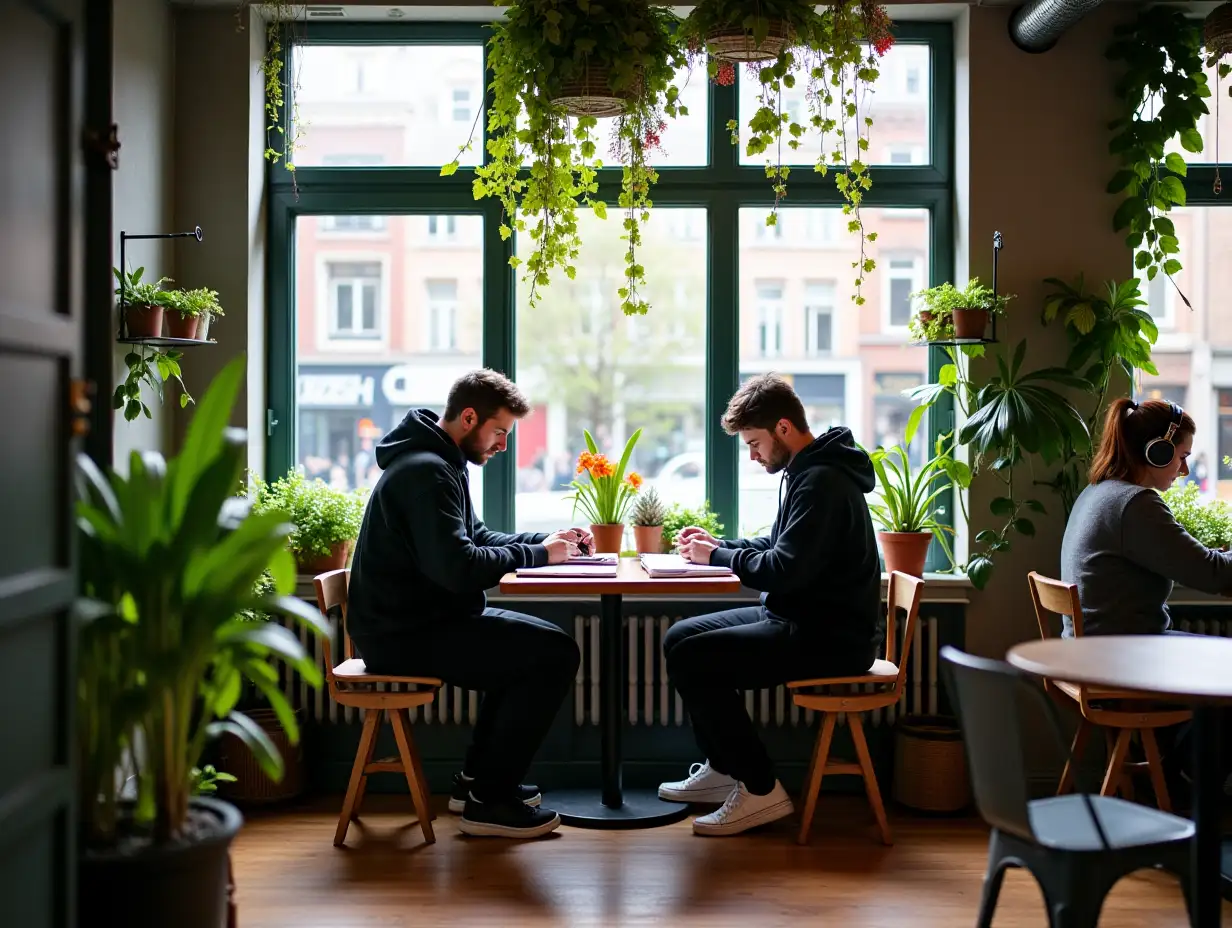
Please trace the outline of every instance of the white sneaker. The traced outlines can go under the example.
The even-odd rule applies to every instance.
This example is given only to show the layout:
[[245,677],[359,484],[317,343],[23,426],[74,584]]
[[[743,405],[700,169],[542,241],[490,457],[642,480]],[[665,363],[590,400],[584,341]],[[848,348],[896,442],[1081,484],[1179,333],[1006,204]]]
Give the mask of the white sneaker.
[[661,784],[658,791],[659,798],[668,801],[691,803],[723,803],[737,787],[737,781],[728,775],[712,770],[707,759],[705,763],[696,763],[691,766],[689,775],[685,780],[665,783]]
[[734,835],[791,815],[794,810],[793,802],[777,780],[773,790],[765,796],[752,795],[743,783],[738,783],[737,787],[717,811],[697,818],[693,821],[693,832],[698,835],[719,836]]

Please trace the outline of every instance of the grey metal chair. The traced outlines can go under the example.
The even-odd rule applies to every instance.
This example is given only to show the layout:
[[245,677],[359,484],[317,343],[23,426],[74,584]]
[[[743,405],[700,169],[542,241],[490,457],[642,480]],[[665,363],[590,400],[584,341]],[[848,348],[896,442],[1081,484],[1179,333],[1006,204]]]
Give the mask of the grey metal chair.
[[1045,721],[1067,759],[1070,749],[1063,739],[1055,708],[1034,681],[1004,662],[976,657],[947,646],[941,650],[945,679],[960,720],[976,803],[984,820],[992,827],[988,862],[977,926],[990,927],[1006,867],[1025,867],[1041,885],[1051,928],[1095,928],[1107,892],[1125,875],[1143,868],[1161,868],[1179,876],[1193,924],[1189,857],[1195,828],[1187,819],[1124,800],[1084,793],[1029,800],[1023,753],[1023,722],[1032,717]]

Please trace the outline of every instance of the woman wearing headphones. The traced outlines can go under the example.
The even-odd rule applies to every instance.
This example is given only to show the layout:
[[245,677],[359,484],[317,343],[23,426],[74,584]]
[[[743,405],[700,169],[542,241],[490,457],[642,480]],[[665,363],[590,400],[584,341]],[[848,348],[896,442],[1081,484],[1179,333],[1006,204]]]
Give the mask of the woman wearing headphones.
[[[1066,527],[1061,552],[1062,579],[1077,586],[1082,609],[1084,635],[1113,634],[1159,634],[1170,630],[1171,622],[1166,603],[1174,582],[1208,593],[1232,593],[1232,554],[1206,548],[1180,526],[1159,494],[1181,476],[1189,475],[1187,463],[1196,429],[1193,419],[1174,403],[1153,400],[1139,404],[1122,397],[1111,405],[1089,476],[1090,485],[1078,496]],[[1072,623],[1066,616],[1064,636],[1073,636]]]

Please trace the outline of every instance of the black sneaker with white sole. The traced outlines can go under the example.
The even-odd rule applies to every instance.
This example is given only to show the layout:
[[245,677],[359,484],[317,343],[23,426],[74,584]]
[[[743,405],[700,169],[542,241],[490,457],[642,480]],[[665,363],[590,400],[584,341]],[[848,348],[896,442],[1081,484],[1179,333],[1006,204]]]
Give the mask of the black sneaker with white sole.
[[[460,773],[453,776],[453,787],[448,804],[448,808],[451,813],[459,814],[463,813],[473,781],[465,778]],[[538,807],[542,800],[540,789],[536,785],[523,784],[516,787],[516,796],[526,805],[532,807]]]
[[544,836],[557,829],[561,823],[559,815],[551,810],[530,806],[515,798],[485,802],[481,802],[471,797],[466,801],[458,829],[466,835],[529,839]]

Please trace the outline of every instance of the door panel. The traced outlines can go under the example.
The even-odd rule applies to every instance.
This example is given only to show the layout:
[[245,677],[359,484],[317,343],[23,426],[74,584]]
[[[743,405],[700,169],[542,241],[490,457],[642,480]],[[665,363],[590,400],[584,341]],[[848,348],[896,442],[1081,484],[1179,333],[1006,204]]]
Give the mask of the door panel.
[[75,593],[70,469],[75,448],[69,406],[70,380],[81,375],[82,187],[83,0],[0,0],[0,119],[5,141],[0,147],[0,227],[6,230],[0,254],[0,396],[0,442],[0,655],[5,655],[0,677],[0,925],[67,928],[73,924],[74,869],[73,782],[71,768],[74,633],[68,616]]

